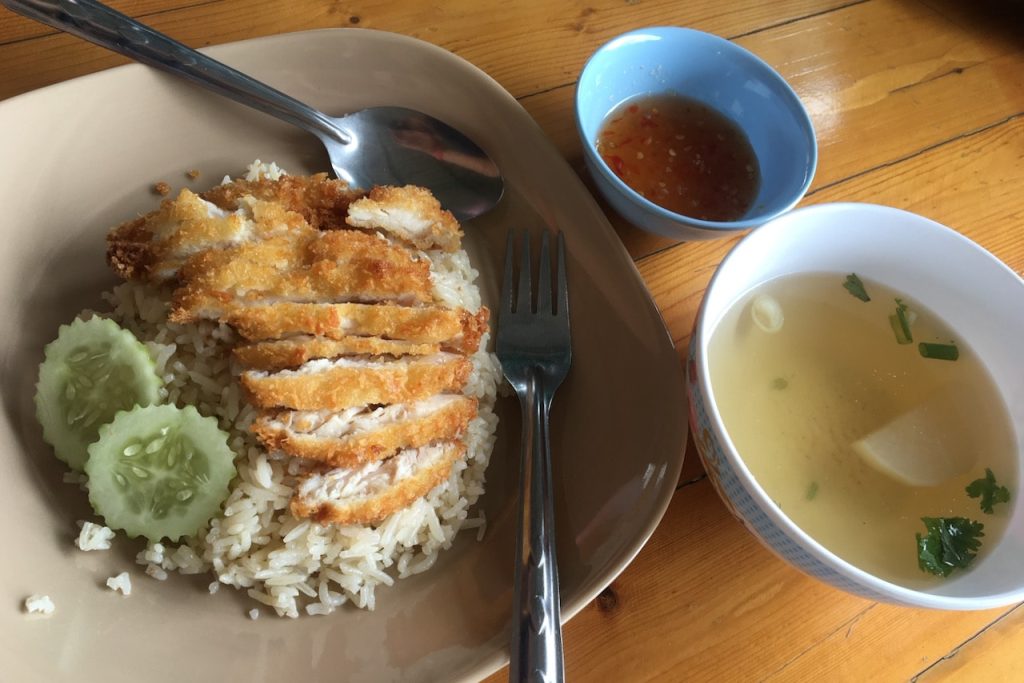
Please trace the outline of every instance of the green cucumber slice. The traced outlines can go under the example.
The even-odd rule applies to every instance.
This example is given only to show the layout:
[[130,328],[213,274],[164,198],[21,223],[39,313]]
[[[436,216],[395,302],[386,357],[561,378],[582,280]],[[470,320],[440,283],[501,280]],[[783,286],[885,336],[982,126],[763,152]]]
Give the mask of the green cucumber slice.
[[96,317],[87,320],[76,319],[72,324],[60,326],[58,337],[45,348],[45,358],[40,367],[35,399],[37,417],[43,428],[44,439],[53,446],[57,457],[76,470],[83,470],[89,444],[96,440],[99,427],[111,420],[118,411],[157,402],[163,382],[157,374],[154,362],[146,347],[130,332],[108,319]]
[[131,537],[144,536],[153,542],[167,538],[173,541],[195,533],[215,515],[228,494],[228,486],[236,472],[233,462],[234,454],[227,444],[228,435],[219,429],[214,418],[201,416],[192,406],[181,408],[170,405],[140,407],[117,414],[113,421],[99,429],[99,440],[89,446],[85,471],[88,477],[89,499],[95,512],[103,517],[107,526],[123,530]]

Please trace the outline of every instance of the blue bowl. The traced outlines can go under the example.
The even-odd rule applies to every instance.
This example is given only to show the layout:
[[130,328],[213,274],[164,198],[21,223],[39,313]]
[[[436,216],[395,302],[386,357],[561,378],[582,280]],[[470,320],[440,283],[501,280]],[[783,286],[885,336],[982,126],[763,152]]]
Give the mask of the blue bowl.
[[[754,54],[722,38],[695,30],[675,27],[656,27],[637,30],[618,36],[597,50],[584,67],[577,85],[575,106],[578,130],[583,142],[585,162],[598,188],[613,208],[634,225],[654,233],[683,240],[711,239],[760,225],[796,206],[809,187],[817,165],[817,147],[812,123],[800,100],[781,76]],[[676,94],[696,99],[726,115],[746,133],[759,162],[761,184],[752,208],[741,219],[727,222],[707,221],[682,215],[660,207],[630,188],[607,165],[596,151],[596,139],[605,118],[624,101],[638,96]]]

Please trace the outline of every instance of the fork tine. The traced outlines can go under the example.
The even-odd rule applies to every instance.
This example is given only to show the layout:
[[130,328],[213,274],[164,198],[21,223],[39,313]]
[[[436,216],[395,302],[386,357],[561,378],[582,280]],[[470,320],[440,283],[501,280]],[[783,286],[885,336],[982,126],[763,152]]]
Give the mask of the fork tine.
[[553,314],[553,304],[551,282],[551,276],[552,264],[550,256],[549,237],[549,231],[545,230],[542,234],[541,247],[538,266],[539,270],[538,278],[536,312]]
[[557,258],[556,291],[555,296],[557,300],[557,309],[554,311],[557,316],[568,316],[569,299],[566,270],[564,233],[559,231],[557,235]]
[[509,230],[507,234],[503,280],[500,301],[500,311],[513,312],[513,290],[514,274],[513,270],[514,256],[514,230]]
[[522,232],[522,248],[518,281],[518,295],[515,307],[515,312],[528,314],[532,312],[532,304],[531,281],[532,280],[530,250],[530,239],[529,232],[524,229]]

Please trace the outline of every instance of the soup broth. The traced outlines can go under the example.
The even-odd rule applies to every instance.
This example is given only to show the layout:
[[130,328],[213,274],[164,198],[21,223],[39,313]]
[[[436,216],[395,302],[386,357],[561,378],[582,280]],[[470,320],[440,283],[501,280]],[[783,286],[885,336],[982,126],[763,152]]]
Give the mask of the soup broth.
[[[926,534],[922,517],[964,517],[985,524],[977,564],[1000,537],[1010,515],[1017,477],[1015,433],[1005,405],[985,367],[959,336],[923,306],[876,282],[862,282],[870,301],[863,301],[844,289],[843,274],[805,274],[777,278],[753,290],[731,307],[712,334],[708,355],[713,393],[728,434],[758,483],[792,521],[834,553],[870,573],[907,587],[925,587],[941,580],[919,569],[916,534]],[[1011,491],[1011,504],[997,504],[990,515],[964,490],[974,480],[986,477],[986,467]],[[903,339],[897,299],[904,305],[903,315],[913,341]]]

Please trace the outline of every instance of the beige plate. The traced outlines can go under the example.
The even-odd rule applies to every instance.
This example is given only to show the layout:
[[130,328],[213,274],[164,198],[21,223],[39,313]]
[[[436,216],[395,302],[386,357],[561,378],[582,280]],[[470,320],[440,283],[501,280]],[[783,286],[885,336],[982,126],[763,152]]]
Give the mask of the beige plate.
[[[114,283],[104,264],[103,236],[107,227],[156,205],[149,188],[154,181],[205,188],[256,158],[277,161],[293,174],[328,168],[313,137],[137,64],[59,84],[0,104],[2,239],[0,243],[0,381],[4,410],[0,425],[0,507],[4,520],[0,638],[4,681],[323,681],[452,680],[485,676],[505,662],[512,587],[519,406],[506,400],[483,505],[490,525],[482,543],[465,532],[431,571],[378,590],[375,613],[346,608],[326,617],[248,620],[249,598],[226,587],[212,598],[205,589],[211,578],[173,576],[160,584],[131,562],[140,546],[121,539],[112,552],[81,553],[74,548],[75,520],[89,517],[88,503],[77,487],[61,483],[61,467],[41,438],[31,399],[42,348],[83,306],[99,306],[99,293]],[[387,33],[350,29],[281,35],[212,48],[209,53],[327,112],[338,114],[374,104],[417,108],[449,122],[482,144],[502,168],[509,189],[500,207],[467,226],[468,242],[488,302],[495,299],[506,227],[557,225],[568,237],[574,347],[573,370],[554,402],[553,433],[558,550],[565,618],[579,611],[633,559],[660,519],[672,495],[683,458],[687,425],[681,366],[665,327],[629,258],[597,205],[525,111],[497,83],[460,58],[426,43]],[[32,592],[51,595],[58,609],[49,619],[23,615],[20,603]],[[134,579],[134,594],[125,599],[103,587],[106,578],[127,568]],[[183,176],[191,168],[202,169],[197,182]]]

